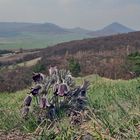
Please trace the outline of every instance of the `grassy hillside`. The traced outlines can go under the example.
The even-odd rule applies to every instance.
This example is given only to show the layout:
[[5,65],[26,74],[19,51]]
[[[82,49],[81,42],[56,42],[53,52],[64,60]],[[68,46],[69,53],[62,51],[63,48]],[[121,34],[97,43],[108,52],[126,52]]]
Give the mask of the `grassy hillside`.
[[[56,140],[69,140],[75,137],[78,139],[83,134],[89,133],[94,136],[94,138],[99,140],[106,139],[126,140],[138,140],[140,136],[140,96],[139,81],[140,79],[136,79],[127,81],[119,80],[111,80],[92,75],[84,78],[90,80],[91,84],[88,95],[88,108],[89,112],[88,117],[90,118],[88,122],[86,122],[79,126],[71,126],[69,123],[69,118],[63,115],[62,116],[57,124],[52,127],[46,125],[43,127],[38,127],[36,122],[34,118],[30,116],[29,120],[23,121],[21,118],[20,113],[21,105],[25,96],[28,91],[26,90],[22,91],[12,94],[5,93],[1,93],[0,102],[0,130],[5,131],[8,133],[13,133],[18,130],[23,133],[26,133],[26,136],[32,137],[34,132],[36,135],[40,129],[43,135],[38,138],[47,138],[51,140],[54,135]],[[77,84],[81,83],[82,78],[77,78]],[[0,131],[0,135],[4,137],[6,134]]]

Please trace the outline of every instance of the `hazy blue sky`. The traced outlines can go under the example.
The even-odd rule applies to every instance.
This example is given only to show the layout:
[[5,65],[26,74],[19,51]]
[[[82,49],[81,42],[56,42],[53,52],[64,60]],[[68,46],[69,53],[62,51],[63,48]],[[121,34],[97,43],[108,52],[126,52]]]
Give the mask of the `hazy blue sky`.
[[50,22],[66,27],[76,27],[78,26],[90,29],[94,29],[94,30],[116,21],[128,26],[134,29],[140,29],[140,0],[0,0],[0,22],[2,21],[33,22]]

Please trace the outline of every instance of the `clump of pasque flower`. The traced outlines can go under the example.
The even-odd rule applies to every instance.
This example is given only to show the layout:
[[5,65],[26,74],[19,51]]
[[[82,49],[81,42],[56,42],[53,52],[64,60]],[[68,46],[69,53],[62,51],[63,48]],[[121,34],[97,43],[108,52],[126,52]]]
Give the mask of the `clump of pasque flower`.
[[41,73],[33,73],[33,78],[32,76],[33,82],[33,86],[28,94],[28,95],[24,100],[22,111],[22,115],[25,119],[27,117],[30,111],[31,106],[32,108],[32,104],[33,98],[35,98],[36,104],[40,109],[41,113],[43,109],[43,112],[44,110],[46,114],[43,116],[47,117],[44,119],[50,119],[51,121],[57,118],[57,111],[66,105],[71,111],[71,114],[75,114],[72,112],[76,111],[80,111],[85,109],[84,108],[86,104],[86,95],[89,84],[89,82],[85,81],[84,81],[83,85],[79,86],[75,86],[75,82],[74,79],[71,74],[70,71],[64,70],[58,70],[56,66],[54,67],[50,67],[49,70],[49,75],[47,76]]

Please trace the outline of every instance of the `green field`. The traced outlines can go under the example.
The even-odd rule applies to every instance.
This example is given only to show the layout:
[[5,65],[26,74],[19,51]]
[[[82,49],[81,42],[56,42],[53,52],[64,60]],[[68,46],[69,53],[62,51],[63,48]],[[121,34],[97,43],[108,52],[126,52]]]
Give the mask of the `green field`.
[[90,37],[84,34],[78,34],[72,33],[60,35],[40,34],[23,33],[21,34],[23,35],[13,37],[5,38],[0,38],[0,49],[19,49],[21,48],[26,49],[43,48],[50,46],[55,45],[59,43],[66,42],[73,40],[84,39],[82,38],[86,38]]
[[[88,105],[87,107],[89,111],[89,121],[79,126],[72,127],[69,123],[68,117],[64,116],[58,121],[61,132],[56,135],[55,140],[71,140],[75,136],[79,136],[86,133],[89,133],[93,135],[95,139],[100,140],[104,139],[109,140],[140,140],[140,88],[139,90],[140,83],[139,79],[127,80],[129,81],[121,80],[111,80],[99,77],[99,76],[92,75],[84,78],[90,80],[91,84],[88,92]],[[30,117],[27,121],[23,121],[20,115],[21,105],[25,96],[28,91],[24,90],[13,94],[3,93],[0,94],[0,129],[9,133],[13,129],[19,130],[23,133],[30,133],[36,132],[38,127],[36,122],[34,118]],[[38,139],[43,140],[48,139],[46,140],[51,140],[51,136],[55,135],[56,130],[55,126],[50,128],[46,125],[41,129],[44,135],[38,137]],[[77,83],[81,83],[82,78],[77,78]]]

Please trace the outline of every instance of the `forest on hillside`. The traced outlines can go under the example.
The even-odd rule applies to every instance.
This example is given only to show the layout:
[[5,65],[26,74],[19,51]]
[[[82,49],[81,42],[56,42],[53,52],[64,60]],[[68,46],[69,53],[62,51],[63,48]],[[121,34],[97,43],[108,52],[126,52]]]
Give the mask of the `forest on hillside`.
[[[89,39],[80,40],[63,43],[43,49],[41,49],[37,52],[26,55],[18,60],[4,62],[0,62],[1,63],[0,84],[1,86],[0,91],[7,91],[12,92],[26,88],[31,85],[30,77],[32,76],[32,71],[37,72],[43,72],[44,74],[48,74],[48,68],[51,66],[56,66],[59,68],[70,69],[75,76],[85,76],[91,74],[97,74],[103,77],[106,77],[112,79],[128,79],[133,78],[139,75],[139,65],[138,61],[140,61],[138,56],[140,51],[140,32],[132,32],[132,33],[116,35],[104,37]],[[30,67],[22,66],[24,67],[14,66],[18,62],[24,62],[31,59],[41,57],[41,60],[35,65]],[[7,69],[9,64],[15,67],[11,69]],[[134,57],[133,60],[132,56],[137,58],[137,64]],[[2,69],[4,64],[7,68]],[[11,87],[11,82],[13,84]]]

